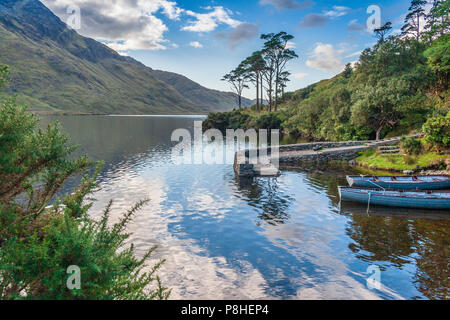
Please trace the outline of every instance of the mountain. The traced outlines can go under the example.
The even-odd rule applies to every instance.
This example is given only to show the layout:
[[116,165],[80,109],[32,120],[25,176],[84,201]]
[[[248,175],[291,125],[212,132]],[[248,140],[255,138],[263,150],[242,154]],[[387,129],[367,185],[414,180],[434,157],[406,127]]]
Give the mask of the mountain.
[[[19,102],[26,104],[34,110],[94,113],[137,114],[197,114],[218,111],[230,110],[237,105],[237,97],[234,93],[210,90],[181,75],[152,69],[129,57],[122,56],[105,45],[92,39],[81,36],[65,24],[38,0],[0,0],[0,64],[10,65],[11,81],[8,91],[17,94]],[[250,105],[251,101],[245,99],[244,105]]]
[[[183,95],[183,96],[191,101],[196,105],[205,108],[209,105],[215,105],[218,111],[227,111],[237,106],[237,96],[232,93],[215,90],[207,89],[183,76],[175,73],[168,72],[157,70],[153,70],[152,75],[156,78],[170,85]],[[257,102],[242,97],[242,104],[245,108]]]

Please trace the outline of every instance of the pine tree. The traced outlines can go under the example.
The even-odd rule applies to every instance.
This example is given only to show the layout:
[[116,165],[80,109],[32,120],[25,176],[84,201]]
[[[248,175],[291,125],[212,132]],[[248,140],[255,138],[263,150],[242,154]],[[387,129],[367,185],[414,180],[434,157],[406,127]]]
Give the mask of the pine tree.
[[375,29],[374,30],[375,35],[379,42],[383,42],[388,34],[392,31],[392,23],[390,22],[386,22],[382,27]]
[[417,41],[419,41],[422,30],[420,29],[425,27],[421,25],[421,18],[425,18],[425,11],[424,7],[428,2],[424,0],[412,0],[410,6],[408,10],[409,11],[405,19],[405,24],[401,29],[404,35],[411,35],[415,37]]
[[[262,73],[265,67],[265,62],[262,56],[262,51],[256,51],[249,57],[244,60],[241,64],[245,69],[248,75],[248,78],[255,84],[256,92],[256,105],[258,112],[260,109],[260,82],[262,82]],[[262,90],[261,92],[261,105],[262,103]]]
[[245,88],[249,88],[247,84],[250,80],[249,75],[243,63],[241,63],[237,68],[233,70],[229,73],[223,76],[222,81],[225,81],[229,83],[238,96],[238,104],[240,110],[242,106],[242,93]]
[[295,38],[283,31],[276,34],[271,33],[261,35],[261,39],[266,40],[264,44],[263,53],[264,58],[266,61],[266,68],[265,77],[268,85],[269,105],[269,110],[271,110],[272,104],[272,95],[274,98],[274,110],[277,111],[278,97],[281,89],[279,80],[282,78],[281,75],[285,70],[287,62],[299,56],[291,49],[288,46],[289,41]]
[[450,2],[441,0],[434,0],[432,7],[429,13],[426,17],[427,22],[426,24],[427,34],[429,35],[430,41],[437,37],[441,36],[449,32],[450,24],[449,14]]

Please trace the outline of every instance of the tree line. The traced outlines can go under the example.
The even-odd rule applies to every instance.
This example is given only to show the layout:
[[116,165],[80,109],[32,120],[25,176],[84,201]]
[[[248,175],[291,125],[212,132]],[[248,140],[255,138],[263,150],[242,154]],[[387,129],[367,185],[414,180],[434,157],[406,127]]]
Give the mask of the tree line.
[[[449,1],[434,0],[428,13],[425,7],[428,2],[421,0],[413,0],[405,17],[404,24],[399,34],[393,34],[392,22],[388,22],[373,31],[377,41],[373,47],[365,49],[356,63],[347,65],[343,72],[330,79],[321,81],[294,92],[285,92],[281,101],[279,95],[285,81],[279,78],[283,71],[277,73],[275,66],[271,71],[271,58],[263,55],[263,75],[258,78],[263,80],[265,89],[271,94],[270,109],[277,112],[265,113],[248,112],[244,109],[222,114],[211,114],[204,123],[211,127],[246,128],[253,126],[258,129],[277,127],[287,134],[311,140],[330,140],[334,141],[353,140],[380,139],[388,135],[399,135],[415,130],[423,130],[424,123],[429,119],[442,119],[434,122],[446,126],[448,122],[445,117],[450,108],[450,96],[448,86],[450,68]],[[271,74],[279,79],[277,84],[270,85]],[[448,128],[435,129],[448,133]],[[265,49],[271,45],[264,45]]]
[[448,1],[435,0],[428,14],[425,10],[425,5],[429,2],[422,0],[412,0],[399,35],[389,36],[392,30],[392,23],[388,22],[373,31],[378,41],[374,48],[364,50],[361,56],[355,72],[357,81],[363,85],[356,85],[353,93],[352,118],[353,123],[367,126],[375,131],[376,139],[380,139],[382,131],[386,129],[392,129],[411,114],[425,112],[423,103],[427,98],[427,93],[434,91],[440,92],[448,87],[448,75],[441,72],[441,68],[448,69],[448,38],[449,20],[448,13],[449,5]]
[[278,33],[261,34],[261,39],[265,41],[262,49],[254,52],[240,63],[237,67],[223,77],[222,80],[229,83],[238,96],[239,110],[242,106],[242,93],[244,89],[249,88],[249,83],[254,84],[256,91],[256,107],[258,112],[264,104],[264,91],[268,101],[268,111],[277,111],[279,99],[283,94],[289,80],[290,72],[286,70],[287,62],[298,57],[294,50],[289,46],[290,42],[294,37],[283,31]]

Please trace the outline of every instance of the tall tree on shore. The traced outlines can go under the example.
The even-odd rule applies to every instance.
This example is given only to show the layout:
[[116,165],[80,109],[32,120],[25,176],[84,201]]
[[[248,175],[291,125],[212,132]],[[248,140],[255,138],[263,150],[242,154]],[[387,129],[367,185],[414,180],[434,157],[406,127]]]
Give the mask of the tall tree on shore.
[[238,101],[239,109],[241,109],[242,105],[242,93],[245,88],[249,88],[247,84],[250,79],[248,73],[245,68],[242,62],[237,68],[233,70],[229,73],[224,76],[221,80],[230,83],[231,87],[236,93],[238,96]]
[[392,23],[390,22],[386,22],[382,27],[374,29],[375,36],[378,40],[379,42],[383,42],[388,34],[392,31]]
[[383,42],[379,42],[371,49],[366,49],[360,57],[359,64],[352,77],[354,87],[352,95],[351,122],[355,125],[372,129],[378,141],[382,136],[384,131],[390,130],[406,119],[412,119],[421,114],[425,105],[419,102],[426,97],[420,92],[425,92],[431,83],[433,76],[428,68],[424,66],[426,60],[419,46],[409,44],[421,44],[410,40],[399,37],[389,37]]
[[400,29],[403,31],[403,35],[413,35],[418,42],[420,40],[421,30],[425,27],[421,25],[421,19],[426,17],[424,6],[428,3],[424,0],[412,0],[409,9],[409,11],[405,19],[405,25]]
[[283,98],[285,91],[286,86],[287,88],[287,82],[289,82],[290,81],[289,76],[292,74],[288,71],[284,71],[279,74],[278,79],[279,84],[280,92],[281,93],[280,98]]
[[[275,74],[275,50],[273,45],[271,41],[267,41],[264,46],[262,51],[263,55],[263,59],[265,60],[265,67],[262,72],[263,78],[266,83],[265,89],[267,94],[268,100],[268,111],[271,112],[273,103],[272,104],[273,93],[273,89]],[[272,34],[265,34],[261,35],[261,39],[266,39],[273,36],[273,32]]]
[[449,32],[450,24],[449,13],[450,5],[449,1],[438,0],[434,0],[432,7],[430,11],[426,17],[427,22],[426,27],[428,36],[431,41],[436,38],[444,35],[444,34]]
[[[260,98],[259,100],[260,94],[260,82],[262,82],[262,73],[265,67],[265,62],[262,56],[262,51],[256,51],[249,57],[245,59],[242,63],[248,74],[248,78],[255,83],[256,91],[256,102],[257,110],[260,111]],[[262,97],[261,98],[261,104],[262,102]],[[262,96],[262,91],[260,95]]]
[[287,62],[299,56],[288,46],[290,39],[291,41],[294,37],[283,31],[276,34],[271,33],[262,35],[261,38],[265,40],[263,52],[267,67],[266,78],[270,94],[269,99],[269,108],[271,111],[272,103],[272,95],[274,98],[274,109],[276,112],[277,108],[278,98],[280,90],[280,76],[285,70]]

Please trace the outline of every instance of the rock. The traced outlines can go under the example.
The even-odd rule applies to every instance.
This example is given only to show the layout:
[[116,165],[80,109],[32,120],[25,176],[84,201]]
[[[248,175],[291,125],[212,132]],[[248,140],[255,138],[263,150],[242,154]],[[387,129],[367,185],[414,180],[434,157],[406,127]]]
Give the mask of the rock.
[[415,171],[409,170],[404,170],[403,173],[405,175],[412,175],[414,172]]
[[313,148],[313,151],[319,151],[323,149],[323,147],[321,146],[317,146]]
[[352,159],[354,160],[351,160],[347,163],[351,166],[353,166],[357,165],[357,164],[356,160]]

